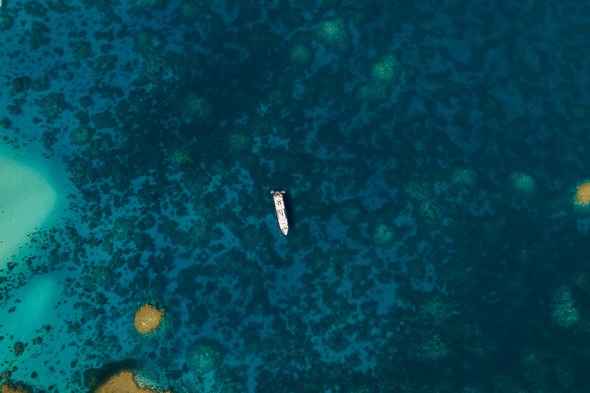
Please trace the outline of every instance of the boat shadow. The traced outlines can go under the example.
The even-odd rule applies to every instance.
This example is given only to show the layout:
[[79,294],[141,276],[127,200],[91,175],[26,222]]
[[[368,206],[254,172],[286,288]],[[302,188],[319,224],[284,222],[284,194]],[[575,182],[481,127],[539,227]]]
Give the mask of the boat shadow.
[[294,213],[294,209],[292,207],[292,197],[290,193],[286,192],[283,196],[283,197],[287,219],[289,223],[289,229],[291,230],[296,224],[296,218]]

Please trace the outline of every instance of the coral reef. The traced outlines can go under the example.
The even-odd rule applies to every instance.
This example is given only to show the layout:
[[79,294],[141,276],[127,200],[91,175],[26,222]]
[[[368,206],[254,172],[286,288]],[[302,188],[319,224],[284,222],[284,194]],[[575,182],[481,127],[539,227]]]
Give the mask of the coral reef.
[[189,117],[194,120],[202,120],[207,118],[211,111],[211,106],[209,102],[201,95],[195,92],[191,92],[184,98],[184,107]]
[[522,194],[532,194],[535,190],[536,186],[536,182],[529,174],[522,172],[515,172],[510,175],[510,180],[514,189],[518,192]]
[[129,370],[123,370],[114,375],[92,392],[95,393],[157,393],[159,391],[144,387],[140,387],[134,378],[136,372]]
[[134,320],[134,324],[137,331],[142,334],[148,334],[154,332],[161,324],[163,320],[164,316],[164,311],[153,306],[149,304],[144,304],[136,313]]
[[0,393],[32,393],[32,389],[20,383],[14,384],[9,383],[11,382],[3,382],[0,386]]
[[389,224],[382,222],[378,222],[375,227],[372,234],[373,240],[377,245],[385,245],[390,244],[394,241],[396,233],[393,227]]
[[306,65],[312,60],[313,56],[311,50],[307,45],[299,44],[291,48],[290,54],[290,58],[293,63],[299,65]]
[[556,324],[562,327],[570,327],[580,320],[578,308],[576,306],[570,289],[563,287],[558,289],[553,297],[551,305],[552,309],[551,314]]
[[377,83],[381,85],[388,85],[392,83],[398,75],[400,65],[397,59],[394,54],[390,54],[385,56],[381,61],[373,65],[371,75],[372,79]]
[[219,344],[209,340],[201,340],[195,344],[191,352],[189,363],[193,371],[199,376],[204,375],[218,368],[220,365],[223,358],[223,353]]
[[345,49],[347,45],[348,36],[343,19],[330,19],[332,20],[327,20],[320,23],[317,28],[317,34],[319,39],[324,43],[330,47],[340,50]]
[[574,198],[574,204],[581,207],[585,207],[589,205],[590,201],[590,181],[588,181],[580,184],[581,185],[576,186],[576,190]]

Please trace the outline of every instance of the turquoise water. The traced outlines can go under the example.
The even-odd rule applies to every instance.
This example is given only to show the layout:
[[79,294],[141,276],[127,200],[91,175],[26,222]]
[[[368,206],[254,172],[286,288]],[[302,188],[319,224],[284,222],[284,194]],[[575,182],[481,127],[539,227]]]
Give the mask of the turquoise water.
[[[52,213],[0,261],[0,373],[10,370],[9,384],[23,383],[36,392],[88,392],[120,369],[133,369],[151,388],[179,392],[564,392],[587,390],[590,328],[590,275],[588,271],[590,209],[576,203],[576,191],[584,203],[583,185],[590,180],[590,108],[587,43],[590,7],[579,1],[552,2],[402,1],[224,1],[174,0],[5,2],[0,12],[1,65],[0,128],[3,155],[39,172],[58,195]],[[134,329],[134,313],[147,302],[165,310],[164,322],[153,334],[141,335]],[[285,238],[278,227],[271,190],[284,190],[290,228]],[[13,205],[0,199],[0,220],[13,215]]]

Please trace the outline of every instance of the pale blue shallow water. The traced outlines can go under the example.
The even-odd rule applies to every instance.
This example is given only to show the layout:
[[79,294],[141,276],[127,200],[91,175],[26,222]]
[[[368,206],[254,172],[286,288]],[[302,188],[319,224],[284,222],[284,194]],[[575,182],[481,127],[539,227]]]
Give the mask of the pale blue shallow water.
[[[589,211],[573,203],[577,187],[590,179],[588,158],[590,114],[587,43],[590,7],[578,2],[448,2],[256,1],[141,0],[129,2],[6,2],[0,12],[1,65],[0,126],[4,153],[38,167],[58,192],[59,200],[49,221],[30,237],[31,241],[0,270],[0,372],[11,371],[9,384],[23,383],[36,391],[83,392],[122,368],[134,369],[154,388],[185,392],[453,392],[583,391],[588,385],[590,277],[587,272]],[[165,323],[151,336],[138,335],[133,326],[135,311],[147,302],[165,309]],[[285,190],[291,230],[286,238],[279,232],[270,190]]]

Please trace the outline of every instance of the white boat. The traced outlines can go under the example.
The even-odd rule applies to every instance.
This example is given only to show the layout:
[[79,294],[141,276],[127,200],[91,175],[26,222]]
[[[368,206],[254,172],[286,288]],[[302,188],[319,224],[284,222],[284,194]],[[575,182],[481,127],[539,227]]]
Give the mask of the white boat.
[[280,228],[282,233],[286,236],[288,232],[289,228],[283,195],[287,192],[284,191],[270,191],[273,196],[276,211],[278,222]]

